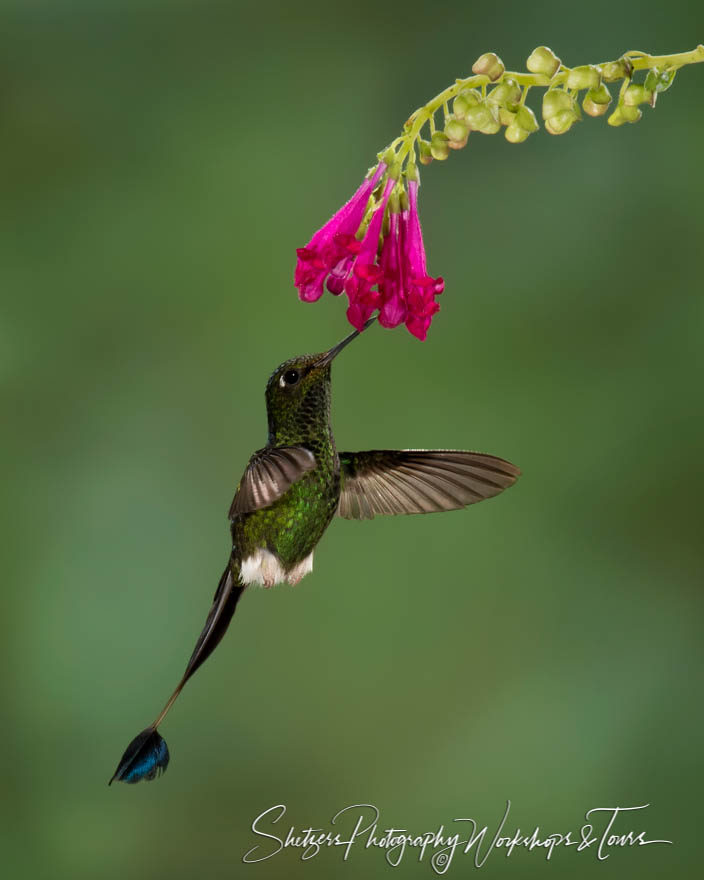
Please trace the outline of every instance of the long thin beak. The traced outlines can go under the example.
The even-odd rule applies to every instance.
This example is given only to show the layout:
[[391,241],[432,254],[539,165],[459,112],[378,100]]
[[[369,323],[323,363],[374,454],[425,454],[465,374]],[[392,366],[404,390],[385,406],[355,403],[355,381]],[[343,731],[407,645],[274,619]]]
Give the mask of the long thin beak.
[[[325,353],[321,357],[315,364],[316,368],[324,367],[331,363],[334,358],[354,339],[363,331],[355,331]],[[376,319],[376,315],[367,320],[362,330],[366,330]]]

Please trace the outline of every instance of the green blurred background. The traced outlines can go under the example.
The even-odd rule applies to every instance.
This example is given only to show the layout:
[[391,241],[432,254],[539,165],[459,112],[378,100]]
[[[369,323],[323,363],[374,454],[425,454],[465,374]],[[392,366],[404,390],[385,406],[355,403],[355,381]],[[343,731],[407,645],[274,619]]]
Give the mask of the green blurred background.
[[[560,139],[541,132],[520,147],[476,134],[465,151],[424,171],[421,208],[431,273],[444,275],[447,289],[427,343],[376,328],[335,363],[333,415],[339,447],[454,446],[490,451],[519,463],[525,476],[509,494],[459,514],[334,523],[316,553],[316,571],[299,586],[247,594],[225,642],[188,688],[163,730],[173,751],[171,769],[157,784],[106,788],[128,738],[152,718],[180,675],[206,613],[230,545],[225,513],[249,453],[265,441],[264,385],[271,370],[289,355],[326,348],[347,333],[343,303],[328,295],[316,307],[299,303],[291,284],[295,250],[349,195],[410,112],[493,49],[515,70],[535,46],[547,42],[569,65],[610,59],[631,48],[673,53],[704,40],[704,6],[686,1],[628,4],[418,2],[357,5],[188,2],[20,2],[1,5],[2,188],[0,366],[4,420],[2,535],[2,862],[6,877],[81,878],[389,877],[382,853],[355,849],[344,867],[339,850],[302,863],[294,850],[259,865],[243,866],[254,817],[275,803],[289,806],[284,825],[325,827],[338,808],[367,801],[381,808],[381,823],[425,832],[462,815],[495,826],[509,797],[514,805],[506,827],[575,833],[591,806],[652,804],[644,814],[618,824],[676,844],[617,852],[601,864],[589,853],[492,855],[483,870],[486,877],[691,876],[700,817],[702,641],[702,287],[704,67],[687,69],[640,124],[617,129],[589,119]],[[399,870],[406,877],[434,876],[409,852]],[[474,872],[470,858],[457,858],[447,876]]]

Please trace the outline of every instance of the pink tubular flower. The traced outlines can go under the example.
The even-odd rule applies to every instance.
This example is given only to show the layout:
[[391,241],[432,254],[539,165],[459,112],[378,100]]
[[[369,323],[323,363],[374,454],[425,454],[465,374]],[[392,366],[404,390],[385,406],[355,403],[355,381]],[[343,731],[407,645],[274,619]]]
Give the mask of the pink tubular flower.
[[379,244],[387,202],[396,183],[394,179],[388,179],[380,201],[375,209],[351,270],[344,283],[344,288],[349,300],[347,316],[352,326],[361,331],[365,322],[371,315],[373,311],[381,305],[381,292],[372,290],[373,285],[380,285],[384,277],[383,269],[376,262]]
[[[373,175],[365,180],[350,200],[316,233],[305,247],[297,249],[298,259],[294,277],[295,286],[299,289],[299,299],[308,302],[314,302],[323,295],[325,278],[347,253],[335,240],[337,236],[345,236],[354,237],[364,217],[369,197],[388,167],[381,161]],[[341,289],[333,292],[340,293]]]
[[426,267],[426,258],[417,206],[418,180],[410,179],[408,185],[409,207],[404,248],[408,269],[406,292],[406,301],[408,312],[405,323],[408,330],[420,340],[425,340],[433,315],[437,313],[440,307],[435,301],[435,297],[444,291],[444,280],[440,277],[434,278],[428,275]]
[[[358,331],[377,308],[381,325],[390,329],[404,322],[409,332],[424,341],[433,316],[440,309],[435,299],[444,289],[444,279],[429,277],[418,211],[418,181],[415,165],[406,172],[408,195],[407,201],[402,179],[396,173],[385,177],[388,165],[381,161],[372,176],[365,181],[352,198],[329,222],[316,233],[306,247],[298,249],[295,283],[301,300],[311,302],[321,298],[326,280],[328,290],[335,295],[346,292],[349,302],[346,317]],[[381,181],[384,181],[383,190],[370,205],[370,198]]]
[[379,314],[379,323],[386,328],[393,328],[406,320],[407,310],[404,283],[407,277],[403,248],[405,237],[405,226],[408,212],[400,213],[398,204],[392,204],[390,210],[390,225],[389,234],[384,240],[380,258],[380,262],[384,277],[379,286],[382,302]]

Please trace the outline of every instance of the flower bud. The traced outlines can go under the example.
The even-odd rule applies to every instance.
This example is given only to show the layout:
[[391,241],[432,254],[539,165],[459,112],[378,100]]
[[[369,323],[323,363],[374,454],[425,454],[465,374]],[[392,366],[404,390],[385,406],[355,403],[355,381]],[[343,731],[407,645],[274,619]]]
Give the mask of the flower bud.
[[512,78],[508,78],[492,88],[487,97],[488,100],[500,105],[518,104],[521,98],[521,89],[517,82]]
[[625,105],[619,104],[616,109],[607,120],[608,124],[615,127],[620,126],[627,122],[632,123],[639,121],[642,116],[642,112],[639,108]]
[[429,142],[420,138],[418,141],[419,153],[419,161],[424,165],[429,165],[432,161],[431,146]]
[[638,121],[642,118],[642,112],[639,108],[635,106],[622,104],[620,107],[621,113],[625,121],[630,123],[634,123]]
[[430,151],[433,158],[440,161],[447,159],[449,155],[448,136],[443,132],[437,131],[432,134],[430,145]]
[[543,46],[535,49],[528,58],[526,64],[528,69],[531,73],[540,74],[552,78],[559,68],[561,63],[559,58],[553,52],[549,47]]
[[453,102],[453,107],[454,115],[459,119],[465,118],[467,111],[473,107],[477,106],[481,101],[480,93],[474,89],[463,89],[455,98]]
[[457,119],[453,115],[447,118],[444,131],[448,138],[448,146],[452,149],[460,149],[466,145],[470,130],[469,124],[466,121]]
[[545,127],[548,132],[553,135],[560,135],[566,133],[577,119],[577,117],[573,110],[562,110],[545,121]]
[[595,117],[599,117],[603,115],[608,111],[609,105],[607,104],[600,104],[596,102],[590,97],[591,92],[588,92],[583,100],[582,105],[583,110],[590,116]]
[[514,122],[507,127],[505,133],[505,139],[511,143],[522,143],[529,137],[530,132]]
[[654,93],[646,89],[644,85],[636,84],[631,83],[626,90],[623,97],[623,103],[628,106],[635,107],[642,103],[651,103],[652,99]]
[[612,100],[608,87],[602,82],[596,89],[590,89],[586,94],[582,106],[586,113],[591,116],[596,117],[600,116],[606,113]]
[[630,77],[633,71],[632,65],[628,59],[623,58],[615,62],[610,62],[605,64],[601,67],[602,79],[606,82],[613,82]]
[[515,110],[512,110],[507,107],[501,106],[498,110],[498,116],[500,125],[504,126],[508,126],[514,123],[517,114]]
[[590,89],[598,87],[600,83],[600,74],[598,69],[592,65],[585,65],[574,68],[569,72],[566,84],[568,89]]
[[479,75],[487,75],[492,82],[500,78],[505,71],[504,65],[499,56],[492,52],[488,52],[480,56],[475,62],[472,67],[472,73]]
[[572,110],[573,106],[573,99],[568,93],[561,89],[550,89],[543,95],[542,112],[543,120],[548,120],[563,111]]
[[484,134],[494,134],[499,130],[500,124],[495,106],[487,102],[482,103],[468,111],[466,119],[472,129],[477,130]]
[[537,131],[539,127],[537,120],[533,111],[525,105],[521,105],[516,114],[516,124],[529,133]]
[[454,115],[456,119],[464,119],[466,112],[469,108],[469,105],[466,99],[460,94],[454,98],[452,107]]

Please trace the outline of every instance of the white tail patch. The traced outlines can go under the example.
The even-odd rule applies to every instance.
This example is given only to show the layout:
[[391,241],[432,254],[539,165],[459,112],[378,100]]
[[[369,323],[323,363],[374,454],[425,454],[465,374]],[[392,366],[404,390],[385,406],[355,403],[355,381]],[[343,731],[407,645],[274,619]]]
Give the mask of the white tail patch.
[[261,548],[242,562],[241,571],[241,579],[246,585],[258,584],[268,589],[277,584],[286,582],[292,585],[297,584],[304,576],[312,571],[313,565],[313,553],[287,572],[283,567],[278,557],[266,549]]

